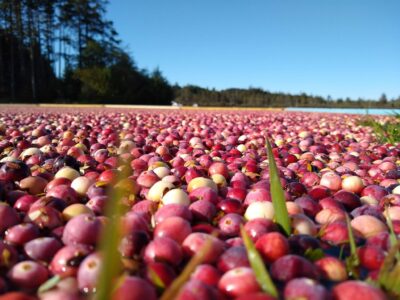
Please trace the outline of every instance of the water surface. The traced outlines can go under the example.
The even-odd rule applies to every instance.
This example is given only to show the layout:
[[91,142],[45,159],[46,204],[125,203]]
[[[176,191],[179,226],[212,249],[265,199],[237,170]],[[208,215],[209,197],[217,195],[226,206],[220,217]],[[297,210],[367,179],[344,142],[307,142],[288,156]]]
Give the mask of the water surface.
[[361,114],[366,115],[366,114],[377,115],[391,115],[400,114],[400,109],[383,109],[373,108],[369,109],[361,108],[313,108],[293,107],[289,107],[284,110],[289,111],[293,111],[314,112],[335,113],[357,114]]

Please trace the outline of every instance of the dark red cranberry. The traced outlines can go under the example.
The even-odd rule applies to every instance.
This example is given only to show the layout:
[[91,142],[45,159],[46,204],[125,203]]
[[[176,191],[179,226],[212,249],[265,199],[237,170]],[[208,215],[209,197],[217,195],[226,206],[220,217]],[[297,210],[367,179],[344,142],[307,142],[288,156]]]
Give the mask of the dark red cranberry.
[[2,163],[0,163],[0,180],[11,181],[19,181],[26,177],[30,176],[31,174],[30,168],[27,165],[27,164],[20,160],[15,160],[11,161],[7,161]]
[[249,261],[247,256],[247,252],[244,246],[233,246],[228,249],[220,256],[218,261],[217,264],[219,270],[224,273],[232,269],[239,267],[248,267],[250,266]]
[[50,262],[50,261],[58,250],[62,248],[62,244],[56,239],[52,237],[40,237],[27,242],[24,246],[24,250],[27,256],[32,259],[36,261]]

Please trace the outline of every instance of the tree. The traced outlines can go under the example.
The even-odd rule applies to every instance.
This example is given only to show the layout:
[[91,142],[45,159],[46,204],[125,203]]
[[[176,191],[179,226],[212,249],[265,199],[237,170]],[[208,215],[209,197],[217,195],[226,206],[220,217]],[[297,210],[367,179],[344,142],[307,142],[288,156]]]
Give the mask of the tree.
[[79,98],[84,101],[117,101],[120,103],[135,103],[170,104],[173,98],[173,91],[167,80],[163,76],[159,69],[154,70],[150,75],[144,70],[138,70],[128,53],[117,47],[113,46],[108,42],[90,40],[82,50],[81,59],[81,66],[72,71],[73,75],[69,79],[71,84],[79,88]]
[[75,53],[76,62],[78,67],[82,67],[82,59],[83,51],[87,46],[90,41],[95,41],[104,43],[108,43],[111,45],[117,45],[119,41],[116,38],[116,33],[111,22],[105,19],[105,16],[107,1],[101,0],[62,0],[62,1],[59,7],[60,12],[59,15],[60,22],[63,27],[63,32],[68,34],[76,39],[65,39],[64,41]]
[[388,101],[387,97],[385,93],[382,93],[382,94],[379,99],[379,104],[383,106],[387,106],[385,105],[389,102]]
[[162,74],[162,73],[159,68],[157,68],[151,73],[150,78],[150,86],[152,90],[153,97],[157,104],[163,104],[170,103],[173,98],[173,91],[171,87],[166,79]]

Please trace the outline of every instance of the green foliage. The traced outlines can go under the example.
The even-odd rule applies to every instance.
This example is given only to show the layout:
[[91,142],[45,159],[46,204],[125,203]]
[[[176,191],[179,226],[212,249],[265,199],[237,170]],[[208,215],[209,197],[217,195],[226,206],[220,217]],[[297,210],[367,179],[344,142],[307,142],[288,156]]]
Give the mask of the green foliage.
[[55,287],[60,282],[62,278],[58,275],[55,275],[42,284],[38,289],[38,294],[40,294],[50,290]]
[[375,283],[377,285],[381,288],[388,292],[394,299],[400,299],[400,261],[395,257],[399,251],[400,247],[400,243],[396,243],[396,244],[392,246],[388,253],[380,270],[379,274],[378,279]]
[[110,69],[103,67],[95,67],[97,66],[83,69],[77,69],[74,74],[75,78],[80,81],[81,85],[81,97],[85,99],[91,99],[100,98],[102,99],[107,96],[110,89],[110,78],[111,74]]
[[262,258],[256,249],[252,241],[242,226],[241,229],[241,234],[244,244],[246,248],[249,261],[252,268],[256,277],[257,281],[264,292],[273,296],[277,298],[278,296],[278,292],[272,280],[264,263]]
[[[388,210],[387,212],[388,207],[385,208],[387,215],[387,222],[389,229],[389,238],[392,246],[396,246],[399,242],[396,234],[393,227],[393,223],[389,213],[388,214]],[[396,256],[397,260],[400,261],[400,251],[397,251]]]
[[208,89],[193,85],[187,85],[182,87],[174,86],[175,97],[175,101],[184,105],[192,105],[194,102],[201,106],[215,106],[274,107],[331,107],[358,108],[362,107],[366,108],[379,107],[400,107],[400,96],[398,99],[384,102],[362,99],[352,100],[348,98],[344,100],[342,99],[332,100],[328,97],[326,99],[320,96],[314,96],[303,93],[299,94],[292,94],[273,92],[259,88],[250,87],[246,89],[233,88],[222,90]]
[[359,277],[358,271],[358,267],[360,263],[359,260],[357,253],[356,245],[354,236],[352,228],[350,222],[349,216],[346,214],[346,220],[349,239],[350,249],[350,256],[348,256],[345,260],[348,273],[355,278]]
[[370,116],[368,116],[362,120],[358,123],[363,126],[367,126],[372,128],[379,142],[384,143],[389,143],[394,144],[400,142],[400,115],[395,115],[393,119],[389,121],[382,123],[374,119]]
[[159,290],[163,291],[165,288],[166,287],[164,283],[160,277],[158,275],[152,268],[148,268],[148,273],[149,278],[154,284],[157,290]]
[[[73,69],[68,69],[69,73],[64,76],[64,83],[71,87],[68,90],[66,96],[74,99],[78,99],[82,102],[113,102],[129,104],[140,104],[144,103],[159,104],[170,104],[173,97],[173,92],[168,82],[163,76],[160,70],[156,69],[150,75],[144,70],[138,70],[129,55],[118,47],[113,47],[108,44],[94,41],[90,41],[85,49],[82,50],[82,55],[81,67]],[[70,92],[75,90],[75,94]]]
[[[121,218],[124,213],[124,208],[121,204],[121,201],[123,194],[122,190],[115,188],[110,191],[110,197],[106,205],[105,215],[108,217],[108,223],[104,227],[99,246],[100,251],[103,258],[100,272],[97,284],[98,290],[96,297],[99,300],[104,300],[111,299],[111,295],[114,288],[116,280],[122,269],[122,265],[120,253],[118,251],[118,247],[121,240],[122,233],[121,230]],[[122,174],[119,178],[123,178]]]
[[309,260],[314,262],[324,257],[325,255],[322,249],[321,248],[311,249],[313,248],[308,248],[305,252],[304,256]]
[[267,146],[269,165],[270,185],[273,207],[274,207],[275,217],[276,222],[279,224],[284,231],[286,235],[290,235],[291,231],[291,227],[290,218],[287,210],[285,197],[278,173],[278,171],[269,140],[267,138]]

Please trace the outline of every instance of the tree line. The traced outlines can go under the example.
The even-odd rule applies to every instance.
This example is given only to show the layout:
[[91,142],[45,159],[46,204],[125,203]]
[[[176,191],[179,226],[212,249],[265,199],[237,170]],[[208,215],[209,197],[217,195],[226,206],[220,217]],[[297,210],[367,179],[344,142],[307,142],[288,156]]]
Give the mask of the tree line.
[[184,105],[192,105],[195,103],[200,106],[216,106],[261,107],[332,107],[355,108],[400,108],[400,96],[396,99],[390,99],[383,93],[379,99],[361,99],[353,100],[349,98],[343,99],[333,99],[329,96],[326,97],[309,95],[305,93],[297,94],[293,94],[277,92],[271,92],[258,88],[251,88],[243,89],[233,88],[221,90],[208,89],[192,85],[188,85],[183,87],[174,86],[175,102]]
[[400,98],[390,100],[383,94],[379,101],[342,99],[333,100],[328,98],[304,94],[294,95],[284,93],[274,93],[257,88],[239,89],[235,88],[222,90],[208,89],[192,85],[182,86],[170,84],[159,69],[151,71],[139,68],[128,52],[124,50],[112,22],[105,17],[108,2],[104,0],[0,0],[0,101],[32,103],[44,102],[105,103],[138,104],[161,104],[168,105],[174,102],[184,105],[217,106],[251,106],[255,107],[320,106],[351,107],[400,107]]

